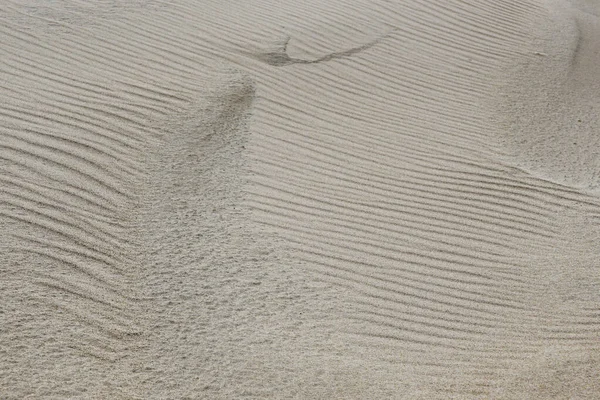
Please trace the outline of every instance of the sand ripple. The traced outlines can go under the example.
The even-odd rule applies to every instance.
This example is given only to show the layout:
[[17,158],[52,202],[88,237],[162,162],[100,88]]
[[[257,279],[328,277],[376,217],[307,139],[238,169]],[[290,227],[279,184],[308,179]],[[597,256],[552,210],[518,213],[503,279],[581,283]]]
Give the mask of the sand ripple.
[[594,1],[337,0],[333,1],[178,1],[147,0],[49,3],[5,1],[0,6],[0,135],[0,242],[2,283],[0,293],[0,398],[428,398],[593,398],[598,391],[600,208],[598,197],[597,115],[598,7]]

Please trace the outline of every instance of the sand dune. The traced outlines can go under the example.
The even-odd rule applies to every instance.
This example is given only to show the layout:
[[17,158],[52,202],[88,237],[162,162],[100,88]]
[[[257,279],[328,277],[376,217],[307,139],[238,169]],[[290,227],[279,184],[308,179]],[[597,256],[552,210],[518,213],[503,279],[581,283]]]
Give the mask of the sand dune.
[[600,377],[600,201],[598,197],[598,41],[600,6],[595,0],[444,0],[226,1],[104,0],[98,2],[26,0],[0,4],[0,131],[1,229],[0,398],[293,398],[297,399],[450,398],[598,398]]

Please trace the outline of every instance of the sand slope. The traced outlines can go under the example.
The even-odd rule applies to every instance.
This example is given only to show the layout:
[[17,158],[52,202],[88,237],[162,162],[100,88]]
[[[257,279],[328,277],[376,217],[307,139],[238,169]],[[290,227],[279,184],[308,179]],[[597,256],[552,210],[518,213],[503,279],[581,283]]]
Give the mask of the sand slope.
[[0,251],[2,255],[0,295],[0,393],[2,398],[309,398],[594,398],[599,391],[600,203],[597,197],[597,68],[600,7],[593,0],[408,1],[185,1],[141,0],[88,2],[27,0],[0,4],[0,132]]

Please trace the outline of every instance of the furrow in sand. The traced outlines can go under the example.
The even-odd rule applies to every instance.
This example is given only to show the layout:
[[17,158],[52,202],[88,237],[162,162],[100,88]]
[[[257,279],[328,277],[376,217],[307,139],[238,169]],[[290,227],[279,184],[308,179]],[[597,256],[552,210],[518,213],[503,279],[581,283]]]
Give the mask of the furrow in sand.
[[[114,240],[113,230],[102,229],[103,225],[86,218],[81,219],[67,213],[61,213],[60,208],[57,210],[47,204],[37,201],[32,201],[28,199],[24,199],[20,196],[6,196],[7,198],[2,199],[3,203],[10,206],[17,213],[25,212],[34,214],[40,217],[41,220],[47,219],[65,226],[65,231],[78,231],[86,236],[91,236],[96,238],[100,241],[109,244],[115,245]],[[81,229],[77,229],[78,222],[84,220],[87,224]],[[119,234],[118,229],[115,233]]]
[[[284,114],[290,118],[295,115],[295,120],[302,120],[308,114],[314,120],[322,124],[344,118],[350,122],[373,121],[372,113],[368,113],[364,111],[367,107],[362,107],[354,112],[350,109],[345,109],[335,102],[322,103],[322,100],[317,100],[304,104],[297,104],[297,102],[281,102],[274,96],[268,100],[272,105],[264,112]],[[484,143],[482,138],[467,134],[469,130],[480,131],[482,127],[475,125],[470,127],[468,122],[452,113],[441,110],[428,116],[428,121],[436,126],[455,128],[452,134],[454,141],[465,143],[466,148],[474,146],[483,147]],[[416,102],[412,104],[407,100],[401,97],[396,100],[403,109],[412,109],[412,112],[406,112],[406,117],[411,117],[411,113],[418,120],[422,117],[422,113],[430,112],[431,108],[428,104]],[[384,119],[394,120],[398,118],[398,113],[384,109],[376,111]]]
[[45,141],[68,145],[65,148],[69,147],[79,151],[85,151],[91,159],[98,158],[98,164],[100,160],[107,164],[106,158],[119,162],[119,169],[127,174],[133,174],[143,172],[134,161],[127,159],[128,153],[119,151],[119,149],[102,144],[97,141],[72,135],[67,136],[58,132],[50,132],[43,130],[20,127],[18,131],[23,132],[24,136],[32,137],[38,141]]
[[[582,203],[586,203],[585,199],[575,193],[571,197],[567,191],[564,195],[557,193],[549,193],[546,187],[532,189],[516,180],[504,180],[488,173],[480,172],[474,172],[458,169],[468,165],[452,160],[445,160],[442,165],[455,164],[457,169],[436,167],[434,161],[437,157],[430,157],[429,162],[425,163],[423,159],[403,156],[412,163],[407,164],[407,171],[420,172],[414,167],[427,165],[432,172],[426,175],[421,172],[416,176],[428,175],[442,178],[447,177],[450,182],[454,182],[475,187],[480,187],[484,185],[482,189],[490,189],[500,191],[517,194],[520,198],[534,200],[540,206],[545,205],[548,210],[561,205],[561,200],[575,200]],[[271,157],[267,162],[274,166],[285,160],[284,164],[291,164],[289,169],[293,172],[301,171],[302,168],[316,170],[316,166],[324,172],[330,172],[329,177],[337,177],[337,181],[349,181],[341,179],[345,175],[341,172],[345,169],[329,166],[329,170],[326,169],[328,165],[315,155],[307,154],[315,163],[292,169],[291,165],[299,163],[290,157],[291,152],[285,147],[279,146],[279,158]],[[277,141],[271,140],[273,147],[282,142],[288,144],[288,140],[277,139]],[[334,166],[345,167],[343,158],[334,162]],[[507,215],[507,218],[513,218],[518,216]],[[271,136],[265,136],[269,139],[276,139]]]
[[[26,159],[30,158],[35,160],[44,164],[49,164],[55,166],[57,170],[68,176],[74,181],[84,182],[89,180],[98,185],[101,189],[96,189],[94,194],[98,195],[106,199],[113,197],[130,197],[131,195],[125,192],[110,182],[101,177],[95,176],[94,172],[84,169],[76,164],[72,165],[64,163],[63,158],[50,152],[37,150],[41,147],[46,148],[48,146],[31,146],[31,143],[26,142],[29,146],[5,144],[0,145],[1,148],[5,154],[10,155],[15,159]],[[104,188],[108,193],[104,194]]]
[[[475,318],[469,318],[463,315],[457,315],[436,311],[430,309],[406,306],[401,304],[394,304],[366,297],[361,297],[355,301],[355,307],[363,312],[370,313],[374,312],[391,319],[400,318],[406,318],[428,325],[446,327],[461,327],[467,330],[473,330],[474,333],[489,332],[489,329],[498,329],[502,327],[510,326],[510,322],[505,320],[479,320]],[[525,336],[526,333],[524,329],[521,333]],[[514,329],[519,327],[510,327]]]
[[[516,277],[511,278],[505,267],[503,270],[496,262],[496,265],[499,271],[491,271],[485,275],[476,271],[480,271],[484,268],[481,264],[475,263],[468,264],[464,261],[472,258],[457,253],[456,257],[451,257],[443,253],[437,256],[433,254],[424,255],[409,251],[410,247],[399,253],[395,253],[394,261],[412,263],[421,261],[418,265],[426,266],[461,275],[483,278],[491,280],[493,275],[501,275],[502,279],[512,280],[515,284],[523,281]],[[278,226],[277,224],[269,222],[264,223],[273,226]],[[462,269],[456,269],[455,266],[466,267]],[[301,241],[295,243],[302,245]]]
[[47,303],[53,307],[61,311],[69,314],[88,325],[104,333],[113,338],[121,338],[134,337],[141,334],[138,328],[131,323],[131,316],[119,317],[111,310],[107,311],[100,311],[97,307],[91,312],[80,308],[80,306],[67,301],[55,299],[48,299]]
[[[344,214],[348,215],[350,211],[345,207],[326,208],[305,206],[299,203],[305,209],[301,211],[288,205],[295,204],[295,200],[288,200],[283,205],[279,204],[271,208],[267,206],[274,204],[264,202],[256,203],[256,208],[268,213],[271,210],[285,215],[291,212],[299,212],[303,219],[311,218],[313,223],[319,223],[339,229],[347,229],[351,235],[365,235],[373,234],[385,235],[391,240],[402,241],[416,239],[421,239],[420,242],[426,245],[429,239],[435,240],[438,244],[447,249],[458,248],[468,253],[468,245],[461,245],[445,240],[448,234],[452,234],[476,247],[485,245],[489,245],[488,254],[493,255],[501,255],[511,248],[502,242],[489,240],[484,237],[463,233],[468,230],[461,230],[460,226],[451,228],[446,225],[441,225],[437,223],[423,223],[420,219],[415,221],[399,217],[385,219],[373,218],[372,214],[376,215],[378,210],[371,210],[367,207],[360,211],[352,214],[352,219],[343,219]],[[327,211],[319,213],[319,208]],[[317,199],[317,203],[326,203]],[[291,221],[295,218],[288,216]],[[339,212],[340,208],[346,211]],[[514,251],[517,247],[511,247]],[[406,212],[401,214],[405,216]]]
[[[39,210],[48,209],[53,209],[66,215],[70,215],[77,219],[85,218],[91,226],[104,231],[112,229],[120,230],[126,228],[121,222],[100,217],[86,210],[82,210],[72,207],[64,207],[62,202],[56,201],[52,196],[48,197],[36,191],[30,191],[26,189],[20,184],[14,184],[14,187],[10,189],[6,187],[1,190],[2,195],[7,194],[11,199],[12,205],[20,204],[32,206]],[[21,194],[24,192],[30,195],[29,196]],[[5,181],[1,177],[0,180]]]
[[[1,216],[23,223],[28,224],[39,229],[41,228],[49,233],[55,234],[67,240],[72,241],[85,248],[94,252],[97,252],[105,256],[119,254],[119,247],[115,244],[117,239],[111,238],[113,245],[111,248],[110,243],[105,243],[103,239],[88,241],[91,238],[96,238],[96,236],[89,233],[84,229],[81,228],[76,224],[63,223],[62,219],[54,218],[43,213],[29,209],[25,209],[29,212],[22,216],[13,212],[9,213],[0,210]],[[11,204],[3,200],[1,204]],[[115,269],[120,270],[118,266],[114,266]]]
[[[69,77],[64,71],[50,63],[46,65],[47,60],[40,57],[36,58],[26,55],[22,55],[18,52],[10,54],[8,50],[12,48],[8,47],[3,49],[5,57],[2,58],[3,73],[9,75],[13,76],[16,81],[22,80],[31,83],[51,83],[50,89],[67,88],[81,96],[105,96],[110,93],[107,87],[101,84],[95,84],[83,79],[77,79],[77,77]],[[26,72],[26,76],[22,75]],[[12,55],[12,58],[7,56]]]
[[115,211],[116,207],[114,203],[109,200],[99,199],[91,193],[61,178],[57,178],[55,174],[40,173],[39,163],[23,162],[19,160],[0,157],[5,162],[17,166],[21,171],[21,175],[16,179],[32,182],[36,180],[32,177],[38,178],[43,177],[43,180],[49,182],[50,184],[39,183],[41,187],[58,192],[80,203],[86,204],[94,208],[94,212],[104,215],[108,215]]
[[[555,198],[558,194],[554,193],[550,195],[547,190],[538,190],[530,184],[525,185],[516,180],[500,176],[499,173],[506,172],[506,169],[489,166],[483,166],[472,161],[457,159],[456,154],[442,152],[438,154],[431,154],[431,145],[438,142],[430,140],[422,140],[427,146],[415,147],[413,143],[405,141],[399,142],[380,135],[374,135],[366,129],[358,139],[344,135],[344,130],[334,124],[327,124],[327,133],[321,134],[317,138],[309,134],[298,133],[304,143],[324,146],[336,149],[341,148],[339,140],[352,146],[353,151],[364,149],[366,155],[378,160],[382,159],[386,156],[397,156],[400,152],[405,160],[410,160],[411,164],[406,166],[407,170],[411,172],[419,171],[421,175],[428,173],[414,167],[426,167],[438,176],[455,177],[468,176],[465,183],[469,183],[475,180],[482,183],[499,185],[502,191],[520,189],[521,195],[530,197],[534,196],[538,198],[542,197],[546,203],[557,204],[568,197],[561,196],[560,201]],[[290,124],[288,120],[278,120],[276,124],[270,124],[270,128],[284,129],[293,132],[299,125]],[[384,130],[389,130],[390,126],[384,126]],[[585,201],[579,197],[578,201]],[[427,149],[427,154],[422,150]]]
[[[111,266],[123,263],[127,259],[115,253],[106,255],[93,249],[87,248],[85,246],[73,241],[62,241],[43,239],[39,239],[34,237],[15,234],[15,237],[24,242],[28,242],[33,246],[39,247],[33,251],[42,252],[44,256],[57,257],[61,257],[65,254],[78,257],[84,260],[83,264],[76,265],[84,265],[91,263],[98,263],[103,266],[102,269],[90,270],[100,274],[104,274],[104,266],[109,267],[116,271],[118,276],[122,277],[122,271],[111,267]],[[74,261],[69,261],[65,263],[72,266]],[[86,271],[90,271],[89,267],[85,267]],[[42,251],[45,248],[51,249],[47,251]]]
[[[121,146],[121,151],[139,148],[139,142],[129,140],[129,137],[116,134],[110,130],[106,130],[102,129],[101,125],[88,122],[81,124],[74,123],[70,121],[68,123],[64,120],[45,117],[31,112],[26,112],[20,111],[21,114],[25,114],[27,116],[10,113],[2,113],[3,116],[7,117],[6,120],[10,122],[12,118],[20,124],[34,125],[41,126],[39,125],[54,126],[55,127],[57,123],[65,128],[75,130],[75,131],[96,133],[99,129],[103,133],[94,135],[96,140],[100,139],[105,141],[107,140],[120,146]],[[68,120],[73,118],[68,118]]]
[[[379,227],[386,227],[390,229],[389,225],[394,221],[401,226],[406,225],[400,221],[411,221],[409,207],[405,208],[400,206],[388,214],[384,208],[379,207],[376,200],[364,206],[358,205],[353,205],[344,198],[329,200],[318,194],[297,194],[293,189],[293,182],[277,188],[277,192],[295,197],[297,200],[286,199],[285,202],[276,197],[265,195],[260,195],[260,191],[256,193],[263,198],[261,202],[268,201],[277,207],[306,215],[319,216],[314,211],[319,210],[326,212],[333,217],[332,221],[344,221],[343,216],[348,214],[352,220],[360,220],[361,214],[363,220],[373,221],[366,226]],[[423,222],[427,226],[439,226],[439,220],[426,222],[422,220],[422,214],[418,214],[412,219],[413,223]],[[496,225],[490,226],[486,224],[483,228],[498,235],[503,233]],[[268,189],[274,186],[267,181],[261,180],[255,180],[256,184]],[[460,223],[449,228],[456,232],[461,231],[460,226],[464,223]],[[508,246],[507,242],[487,241],[492,244]],[[535,235],[551,237],[548,233],[539,230]],[[298,209],[289,208],[294,201],[302,208]],[[461,221],[465,222],[472,221],[470,217]],[[519,229],[525,234],[527,233],[527,229]],[[476,236],[468,235],[466,237],[476,238]],[[338,216],[333,216],[335,212]],[[522,233],[518,231],[514,234]]]
[[[451,220],[460,225],[467,224],[471,226],[477,223],[493,223],[493,225],[485,229],[499,231],[503,229],[518,229],[530,234],[545,236],[549,232],[556,232],[556,227],[544,221],[538,222],[532,219],[521,220],[508,218],[500,218],[498,213],[494,213],[484,209],[480,211],[471,207],[467,210],[459,205],[448,202],[443,203],[432,201],[424,196],[411,195],[412,197],[398,195],[392,200],[383,195],[379,197],[374,195],[371,201],[365,200],[362,191],[358,190],[359,186],[340,183],[325,183],[304,177],[302,181],[295,176],[296,179],[288,181],[288,187],[294,187],[302,191],[306,191],[311,188],[322,198],[329,200],[341,200],[353,207],[367,207],[377,204],[377,208],[391,213],[396,212],[400,209],[415,212],[426,213],[439,220]],[[412,199],[419,198],[418,204],[406,204],[401,201],[408,198]]]
[[[463,278],[467,276],[483,277],[495,282],[498,286],[506,284],[511,278],[509,274],[504,275],[500,272],[488,273],[486,276],[476,271],[482,269],[481,265],[475,264],[469,265],[463,262],[464,269],[452,268],[452,264],[459,266],[459,262],[451,257],[445,257],[445,255],[432,255],[428,257],[418,257],[406,250],[393,256],[389,256],[379,253],[375,256],[367,253],[360,256],[355,255],[355,259],[365,263],[367,267],[376,267],[377,263],[369,261],[369,259],[377,260],[380,264],[389,268],[393,268],[396,263],[416,264],[425,267],[433,267],[434,272],[437,269],[442,270],[446,269],[451,274],[455,274]],[[319,255],[329,251],[333,259],[343,261],[354,262],[350,256],[351,252],[342,252],[336,251],[335,247],[330,247],[309,242],[299,241],[294,243],[296,248],[300,249],[302,244],[307,244],[311,251],[319,251]],[[513,279],[514,285],[521,282],[517,279]],[[468,257],[460,256],[457,259],[468,259]]]
[[118,278],[123,279],[122,275],[111,276],[104,271],[110,264],[105,262],[101,262],[92,266],[91,260],[98,262],[98,257],[86,255],[85,257],[79,258],[85,260],[83,262],[78,259],[74,258],[74,254],[78,255],[82,253],[75,251],[62,256],[56,251],[56,247],[49,249],[28,249],[24,247],[15,247],[15,250],[28,251],[32,252],[40,256],[56,262],[62,265],[70,266],[74,270],[90,277],[95,283],[100,285],[104,290],[112,292],[112,294],[128,300],[137,300],[128,296],[125,290],[118,281]]
[[[81,147],[73,146],[72,142],[65,145],[65,141],[55,140],[52,136],[36,134],[32,135],[23,134],[19,135],[14,133],[4,132],[4,135],[7,139],[6,143],[10,144],[12,149],[18,149],[28,153],[33,156],[37,156],[45,153],[51,155],[56,154],[61,160],[65,160],[81,173],[89,175],[89,179],[93,180],[97,182],[101,180],[110,184],[111,180],[122,179],[123,173],[120,177],[115,171],[111,171],[103,157],[98,157],[90,154],[90,152],[82,152]],[[127,196],[127,194],[112,187],[108,187],[108,191],[116,192],[117,194]],[[119,171],[122,172],[126,171],[125,166]],[[130,176],[134,171],[129,171]]]
[[[441,203],[452,203],[455,205],[475,204],[475,207],[492,212],[500,212],[509,210],[518,210],[524,213],[533,214],[534,218],[542,220],[544,216],[548,218],[549,212],[544,213],[537,208],[532,206],[526,207],[516,202],[504,202],[497,200],[493,200],[494,196],[484,193],[480,193],[476,190],[460,191],[453,185],[438,185],[429,183],[425,180],[421,181],[402,178],[395,181],[391,178],[391,175],[369,178],[368,174],[346,174],[346,176],[339,179],[346,184],[355,185],[363,184],[363,187],[374,187],[374,190],[383,191],[387,190],[390,195],[386,196],[388,201],[392,201],[404,197],[425,197]],[[286,166],[281,169],[285,170],[290,169],[290,163],[280,163]],[[337,172],[340,168],[328,167],[333,171]],[[264,178],[272,178],[271,173]],[[542,236],[548,234],[539,232]],[[311,196],[304,195],[306,198]]]
[[[2,33],[31,47],[35,48],[41,53],[48,53],[62,56],[63,61],[70,61],[76,65],[83,63],[93,66],[89,70],[98,72],[100,74],[106,74],[106,71],[111,71],[118,72],[124,75],[133,77],[134,73],[132,67],[136,63],[126,63],[114,53],[119,53],[123,54],[123,51],[117,51],[113,48],[103,46],[96,42],[98,49],[85,42],[82,42],[75,37],[69,41],[68,45],[59,41],[52,44],[51,46],[36,40],[36,37],[20,30],[16,26],[7,27],[2,25]],[[102,55],[97,51],[101,49],[108,50]]]
[[[312,180],[306,178],[306,170],[301,177],[291,176],[289,181],[280,189],[285,193],[294,194],[294,188],[298,189],[307,194],[299,197],[334,205],[343,202],[344,206],[356,210],[371,208],[370,212],[385,211],[395,215],[401,210],[410,213],[410,209],[417,209],[423,212],[428,211],[428,203],[432,206],[431,210],[435,215],[441,208],[445,211],[438,217],[442,220],[452,217],[453,213],[447,210],[463,210],[465,215],[461,215],[462,219],[455,222],[459,225],[464,224],[473,225],[478,222],[483,222],[489,232],[501,233],[504,229],[510,227],[497,220],[493,225],[489,224],[494,220],[494,215],[500,215],[496,210],[477,206],[482,211],[481,215],[489,219],[476,218],[477,212],[472,211],[473,207],[469,207],[469,212],[465,209],[463,200],[468,196],[457,197],[457,199],[449,198],[444,199],[428,197],[427,193],[422,194],[406,191],[402,192],[398,191],[396,196],[388,197],[389,192],[379,188],[373,188],[371,198],[366,200],[359,190],[360,186],[358,182],[346,182],[324,183],[316,179]],[[510,228],[521,230],[525,233],[531,233],[544,237],[550,237],[551,232],[557,229],[551,225],[542,225],[542,218],[538,224],[532,217],[532,221],[508,218],[501,221],[510,221],[521,226],[512,225]],[[273,184],[269,185],[270,176],[257,177],[253,179],[261,186],[273,188]],[[402,200],[413,200],[419,198],[419,203],[403,204]],[[333,192],[333,187],[340,191]]]
[[[432,283],[441,278],[440,276],[424,273],[420,275],[418,279],[409,277],[410,274],[405,274],[402,267],[394,265],[395,268],[378,268],[374,260],[382,264],[386,263],[385,257],[380,257],[380,261],[371,256],[373,263],[367,264],[360,270],[377,279],[400,285],[406,285],[412,288],[421,290],[441,293],[444,292],[452,297],[474,300],[487,304],[496,305],[512,304],[518,306],[523,304],[518,304],[515,301],[492,286],[490,292],[483,293],[467,289],[464,285],[456,286],[451,286]],[[333,254],[352,254],[352,252],[347,252],[341,253],[335,250],[328,250]],[[361,260],[356,255],[354,260]],[[498,303],[503,302],[503,304]]]
[[[358,292],[362,292],[367,296],[384,299],[393,303],[414,305],[418,313],[419,308],[423,308],[440,312],[447,312],[453,315],[465,317],[468,316],[489,321],[495,321],[498,317],[498,310],[492,310],[496,307],[487,307],[484,305],[467,304],[470,302],[460,302],[450,296],[431,296],[427,291],[419,290],[415,290],[409,286],[391,285],[387,281],[376,279],[372,277],[338,265],[334,267],[328,264],[328,268],[314,271],[322,275],[331,277],[337,279],[339,283],[353,288]],[[318,256],[319,253],[305,252]],[[501,307],[511,308],[509,306],[501,305]]]
[[[110,121],[104,120],[105,121],[94,120],[93,116],[87,117],[87,113],[82,115],[86,115],[86,119],[81,118],[82,114],[72,110],[68,113],[58,112],[56,109],[52,110],[51,117],[44,115],[37,114],[32,111],[25,111],[21,109],[9,107],[5,107],[7,111],[5,115],[8,117],[12,116],[16,119],[21,119],[22,122],[27,121],[27,119],[20,116],[17,113],[23,114],[27,117],[41,120],[55,125],[56,123],[68,125],[70,123],[75,127],[82,123],[97,128],[104,126],[105,130],[111,133],[118,133],[114,136],[128,138],[130,143],[141,143],[134,133],[134,128],[132,133],[118,128],[119,124],[118,124],[111,120]],[[65,124],[65,120],[69,121]],[[8,113],[12,111],[15,113]]]
[[49,289],[58,291],[65,294],[72,295],[79,302],[90,301],[91,303],[103,305],[109,308],[117,310],[121,313],[127,309],[127,305],[122,305],[118,303],[118,299],[111,298],[112,294],[107,293],[104,288],[84,283],[82,284],[71,278],[66,280],[54,276],[41,274],[35,277],[33,281],[34,284],[44,286]]
[[[351,145],[362,143],[371,147],[387,145],[378,151],[400,150],[403,157],[416,159],[432,152],[430,162],[435,162],[443,156],[448,159],[450,155],[445,147],[451,143],[447,140],[440,140],[439,136],[447,134],[451,135],[453,131],[445,127],[437,127],[438,136],[424,136],[422,132],[432,128],[428,120],[406,120],[411,115],[401,114],[399,118],[397,113],[392,117],[375,121],[370,117],[366,119],[360,119],[355,115],[345,115],[349,118],[341,118],[341,115],[337,114],[329,120],[320,120],[318,126],[322,128],[326,128],[327,132],[322,134],[324,140],[337,140],[340,136]],[[456,139],[451,142],[454,147],[465,150],[465,154],[459,157],[456,153],[452,154],[452,159],[456,164],[474,165],[473,150],[474,146],[468,144],[462,145],[460,140]],[[269,121],[268,128],[284,129],[293,132],[299,128],[297,117],[283,112],[279,115],[286,115],[286,120],[280,117]],[[348,138],[344,133],[348,126],[360,127],[362,135]],[[393,125],[399,123],[408,131],[402,137],[402,141],[394,132]],[[308,136],[309,132],[304,133],[304,137]],[[312,128],[313,133],[316,128]]]

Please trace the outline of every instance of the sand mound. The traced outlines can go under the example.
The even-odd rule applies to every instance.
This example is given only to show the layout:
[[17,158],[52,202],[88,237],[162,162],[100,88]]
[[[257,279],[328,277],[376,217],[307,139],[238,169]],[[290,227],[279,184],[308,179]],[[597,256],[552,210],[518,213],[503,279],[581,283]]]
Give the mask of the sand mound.
[[0,230],[1,273],[0,390],[2,398],[291,398],[302,399],[443,398],[593,398],[598,391],[600,208],[598,197],[597,115],[598,5],[595,1],[527,0],[364,1],[171,1],[145,0],[88,2],[27,0],[0,4],[0,91],[4,102],[0,110]]
[[563,2],[549,6],[541,22],[532,33],[531,46],[529,52],[532,56],[518,59],[502,96],[497,99],[501,102],[499,115],[504,117],[506,126],[499,138],[510,162],[534,176],[592,194],[598,195],[600,158],[598,151],[598,122],[595,116],[598,112],[599,77],[596,66],[600,60],[600,44],[597,39],[600,32],[600,8],[596,2],[575,2],[571,4]]

